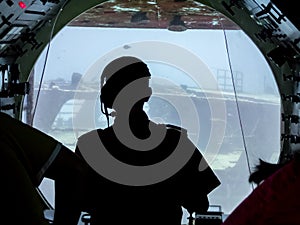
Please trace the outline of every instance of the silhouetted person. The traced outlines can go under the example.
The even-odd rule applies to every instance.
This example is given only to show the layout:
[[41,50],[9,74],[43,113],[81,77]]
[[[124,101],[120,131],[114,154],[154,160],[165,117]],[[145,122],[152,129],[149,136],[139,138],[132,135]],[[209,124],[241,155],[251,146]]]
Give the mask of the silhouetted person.
[[209,205],[207,195],[220,184],[217,178],[199,151],[188,138],[185,130],[178,127],[155,123],[149,120],[147,115],[143,110],[143,106],[148,100],[152,93],[149,83],[151,75],[146,64],[136,57],[125,56],[116,59],[106,66],[101,77],[101,100],[102,110],[109,122],[109,116],[115,116],[113,125],[106,128],[94,130],[83,135],[78,140],[76,152],[81,155],[92,168],[85,196],[86,200],[84,210],[91,214],[91,225],[108,224],[112,225],[127,224],[160,225],[164,224],[173,225],[180,225],[182,217],[182,206],[190,212],[206,212]]
[[[0,224],[9,224],[14,225],[25,224],[44,225],[49,224],[44,217],[43,211],[46,207],[38,193],[37,188],[44,177],[55,180],[56,189],[55,206],[64,214],[64,218],[68,215],[75,213],[74,208],[69,206],[74,205],[75,193],[80,192],[83,177],[87,168],[86,164],[76,155],[57,141],[49,136],[13,118],[6,114],[0,112],[0,176],[1,182],[0,189],[1,197]],[[72,217],[67,220],[72,222]],[[77,222],[75,217],[74,222]]]
[[299,153],[296,153],[294,158],[282,164],[273,164],[260,160],[260,164],[256,166],[256,170],[249,176],[249,181],[258,184],[251,194],[245,198],[227,218],[222,225],[241,225],[239,224],[248,225],[296,225],[300,224],[300,218],[298,214],[300,207],[299,195],[300,185],[300,160]]
[[259,164],[255,166],[255,171],[250,174],[249,178],[249,182],[252,183],[252,182],[258,185],[278,170],[282,168],[287,162],[283,163],[276,164],[267,162],[261,159],[259,159]]

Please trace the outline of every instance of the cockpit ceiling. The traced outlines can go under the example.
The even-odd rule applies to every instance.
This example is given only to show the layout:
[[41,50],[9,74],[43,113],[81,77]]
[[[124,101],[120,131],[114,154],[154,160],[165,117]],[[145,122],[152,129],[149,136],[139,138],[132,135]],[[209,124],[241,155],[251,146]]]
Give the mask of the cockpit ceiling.
[[0,64],[10,64],[16,57],[21,56],[26,52],[22,48],[24,44],[30,43],[32,50],[38,49],[43,43],[38,41],[35,36],[37,31],[46,24],[54,18],[61,8],[63,4],[58,1],[54,1],[50,2],[46,1],[13,1],[8,0],[4,1],[0,1]]

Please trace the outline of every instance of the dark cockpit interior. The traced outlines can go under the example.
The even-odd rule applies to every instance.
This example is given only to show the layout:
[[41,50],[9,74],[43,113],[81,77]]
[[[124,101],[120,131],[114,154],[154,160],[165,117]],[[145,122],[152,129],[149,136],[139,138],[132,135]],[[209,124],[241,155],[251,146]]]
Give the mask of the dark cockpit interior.
[[[120,55],[138,55],[146,61],[153,76],[150,81],[153,94],[144,109],[151,119],[158,123],[167,123],[187,129],[188,135],[205,157],[221,182],[220,186],[209,194],[211,217],[222,215],[223,221],[234,209],[255,187],[248,182],[248,178],[260,158],[273,163],[285,162],[299,147],[299,108],[300,96],[299,92],[300,70],[300,19],[296,2],[275,0],[151,0],[147,1],[129,0],[96,1],[64,0],[0,0],[0,111],[26,123],[53,137],[75,152],[76,139],[82,134],[92,129],[108,127],[106,117],[101,113],[99,100],[100,72],[108,61]],[[54,206],[54,181],[45,178],[38,189],[45,203],[45,215],[51,217]],[[188,214],[185,210],[181,224],[188,224]],[[78,224],[83,224],[86,219],[84,215]]]

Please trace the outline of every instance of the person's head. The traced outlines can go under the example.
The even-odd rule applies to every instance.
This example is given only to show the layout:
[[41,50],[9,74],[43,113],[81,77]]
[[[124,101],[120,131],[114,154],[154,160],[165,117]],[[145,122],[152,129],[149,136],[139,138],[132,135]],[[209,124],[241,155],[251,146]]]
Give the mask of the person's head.
[[113,109],[119,112],[131,110],[133,106],[139,105],[143,105],[143,103],[147,101],[152,93],[151,89],[149,86],[149,80],[151,75],[147,66],[143,61],[135,57],[129,56],[124,56],[114,60],[107,65],[104,69],[101,76],[101,90],[100,97],[102,108],[102,112],[108,116],[107,109]]

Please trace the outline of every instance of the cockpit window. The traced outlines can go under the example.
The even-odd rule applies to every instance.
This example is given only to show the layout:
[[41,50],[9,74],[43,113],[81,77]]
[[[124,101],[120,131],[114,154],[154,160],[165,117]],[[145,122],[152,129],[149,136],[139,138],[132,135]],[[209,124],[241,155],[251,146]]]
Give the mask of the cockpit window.
[[[164,29],[104,28],[67,26],[52,40],[50,49],[46,58],[47,49],[42,53],[33,70],[35,93],[40,92],[33,125],[43,131],[54,137],[73,150],[79,135],[97,127],[107,127],[106,117],[101,113],[99,99],[99,79],[103,62],[120,54],[139,54],[145,59],[152,73],[151,84],[154,94],[145,108],[150,118],[159,123],[166,123],[184,127],[193,141],[203,153],[221,181],[221,185],[208,196],[212,205],[221,205],[223,213],[228,214],[251,192],[252,187],[248,182],[249,173],[260,157],[269,162],[276,162],[279,156],[280,142],[280,97],[271,71],[265,59],[256,47],[242,30],[187,30],[183,32],[174,32]],[[40,187],[53,205],[53,185],[46,180]],[[88,123],[76,123],[76,117],[86,110],[93,112]],[[89,92],[90,99],[80,99],[81,92]],[[45,69],[42,86],[39,90],[39,83]]]

